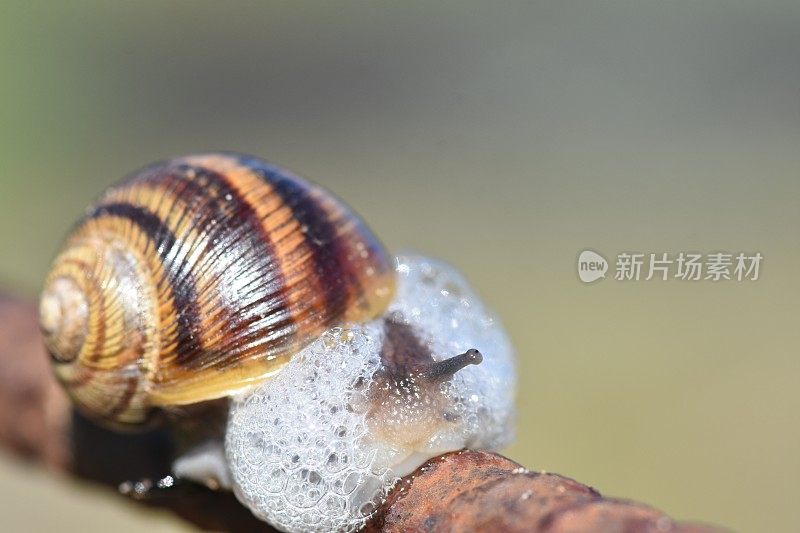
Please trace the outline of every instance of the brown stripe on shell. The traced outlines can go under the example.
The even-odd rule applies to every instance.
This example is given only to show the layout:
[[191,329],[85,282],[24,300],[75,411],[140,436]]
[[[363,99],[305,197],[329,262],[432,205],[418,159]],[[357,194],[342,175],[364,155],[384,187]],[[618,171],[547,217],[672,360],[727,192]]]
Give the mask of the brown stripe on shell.
[[191,164],[211,169],[223,175],[242,197],[252,205],[260,221],[264,234],[271,237],[274,263],[283,274],[283,296],[297,330],[293,340],[296,345],[295,350],[312,336],[319,334],[319,328],[326,315],[325,290],[314,268],[313,253],[309,246],[308,241],[292,211],[274,191],[270,184],[248,167],[238,163],[236,158],[217,155],[191,156],[185,159]]
[[166,272],[174,304],[177,332],[175,336],[178,359],[183,354],[196,353],[201,349],[198,305],[193,282],[179,283],[177,278],[182,264],[175,260],[175,250],[180,244],[172,230],[156,215],[144,208],[125,202],[115,202],[97,206],[89,212],[88,217],[93,218],[111,217],[125,220],[138,226],[154,244]]
[[335,317],[328,324],[343,321],[360,321],[373,318],[384,309],[394,291],[394,271],[389,258],[382,245],[361,219],[333,194],[286,171],[251,156],[237,155],[238,161],[259,175],[276,190],[292,209],[295,217],[303,227],[307,241],[314,251],[315,269],[325,290],[328,302],[327,317]]
[[304,241],[311,251],[311,258],[314,264],[313,270],[323,288],[325,307],[324,319],[326,325],[342,321],[350,304],[353,300],[353,291],[360,291],[360,281],[357,276],[353,276],[344,253],[344,248],[337,222],[320,204],[320,198],[315,195],[311,186],[273,167],[255,159],[243,157],[239,161],[263,178],[281,198],[284,204],[291,209],[293,219],[297,221],[305,237]]
[[[263,353],[262,341],[264,337],[262,328],[271,332],[282,331],[278,341],[268,348],[279,351],[283,344],[290,344],[296,328],[286,297],[286,284],[281,265],[281,258],[277,255],[271,234],[264,228],[256,208],[238,188],[231,177],[200,166],[181,165],[193,172],[202,189],[208,190],[224,201],[224,208],[208,213],[210,220],[228,219],[242,223],[232,232],[228,233],[223,224],[215,224],[216,229],[223,225],[216,247],[222,251],[229,246],[241,249],[240,260],[234,261],[232,266],[241,270],[245,283],[237,286],[239,298],[235,307],[215,299],[218,306],[215,314],[208,317],[210,323],[220,329],[226,322],[232,329],[222,330],[224,342],[217,348],[227,353],[247,352],[254,355],[258,352]],[[218,263],[215,257],[211,264]]]
[[[176,210],[182,213],[192,212],[191,227],[204,236],[191,238],[181,244],[189,250],[182,254],[182,271],[175,274],[179,284],[194,286],[204,325],[196,335],[203,340],[203,354],[178,350],[175,362],[185,368],[206,367],[211,360],[229,357],[235,361],[237,356],[246,352],[252,356],[259,350],[258,341],[264,337],[258,322],[263,322],[265,314],[269,317],[268,328],[290,332],[294,327],[283,296],[283,277],[268,233],[264,231],[254,207],[243,197],[227,176],[209,169],[177,160],[157,175],[145,176],[137,181],[173,194]],[[230,277],[231,269],[237,269],[243,279],[237,279],[237,308],[227,304],[219,295],[226,289],[220,286],[226,275]],[[278,338],[287,340],[292,334],[284,333]],[[195,254],[193,248],[199,244],[202,249]]]
[[[104,283],[118,281],[133,283],[136,288],[134,298],[111,291],[108,285],[98,291],[98,300],[104,301],[101,309],[105,312],[108,305],[115,304],[116,311],[143,322],[144,328],[137,328],[133,331],[120,331],[121,337],[136,338],[139,344],[149,346],[149,351],[137,364],[145,371],[152,362],[153,353],[159,350],[161,334],[157,329],[158,323],[174,323],[171,289],[166,282],[167,277],[159,257],[155,251],[156,245],[140,226],[126,219],[111,217],[87,218],[76,230],[71,239],[68,249],[72,251],[87,247],[92,250],[91,261],[96,266],[107,265],[106,270],[92,274],[97,279],[111,275]],[[108,316],[94,321],[99,324],[108,326]],[[121,344],[117,349],[125,350]]]
[[105,413],[105,416],[110,419],[114,419],[129,408],[133,399],[136,395],[139,384],[139,379],[136,377],[130,377],[125,383],[125,389],[122,395],[117,399],[115,404]]
[[[358,231],[362,223],[352,215],[348,216],[331,199],[330,195],[319,189],[313,189],[310,194],[315,201],[322,213],[338,231],[338,236],[335,240],[334,248],[337,259],[340,265],[345,287],[349,290],[350,307],[355,306],[362,308],[368,305],[365,292],[364,280],[372,274],[369,270],[375,267],[368,265],[369,253],[381,246],[375,242],[369,243],[369,239]],[[379,274],[385,274],[386,270],[382,270]]]
[[[187,328],[187,319],[180,314],[187,308],[175,299],[176,287],[187,287],[180,290],[185,299],[189,291],[195,293],[192,303],[188,306],[195,317],[198,309],[196,292],[193,281],[181,274],[180,266],[186,262],[186,258],[205,242],[195,230],[192,220],[187,220],[187,214],[202,211],[201,206],[186,206],[178,204],[176,196],[189,181],[182,182],[180,187],[167,187],[159,183],[164,171],[159,165],[147,168],[118,186],[109,190],[102,200],[103,204],[129,204],[156,217],[172,235],[173,246],[168,248],[162,243],[156,241],[134,222],[128,222],[129,228],[117,229],[130,247],[139,253],[145,272],[145,277],[149,279],[156,305],[158,345],[148,359],[143,362],[149,381],[164,366],[174,360],[182,338],[191,338],[195,347],[200,348],[199,327]],[[147,183],[148,178],[155,178],[152,183]]]

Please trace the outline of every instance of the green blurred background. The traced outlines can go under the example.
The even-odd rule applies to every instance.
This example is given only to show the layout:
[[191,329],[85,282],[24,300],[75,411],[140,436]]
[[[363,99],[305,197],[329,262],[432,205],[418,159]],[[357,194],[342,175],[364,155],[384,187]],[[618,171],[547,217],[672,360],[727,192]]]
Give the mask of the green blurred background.
[[[0,285],[33,296],[66,229],[102,188],[145,163],[179,153],[228,148],[259,155],[326,185],[358,210],[391,248],[414,247],[457,264],[501,316],[520,352],[519,437],[507,453],[530,468],[561,472],[615,495],[649,502],[678,518],[711,521],[742,531],[800,531],[799,318],[800,132],[800,6],[795,2],[676,1],[672,2],[340,2],[246,3],[188,2],[2,2],[0,23]],[[6,458],[0,461],[0,522],[5,530],[178,530],[184,526],[72,482],[60,481]],[[765,257],[758,282],[578,282],[575,267],[577,253],[588,246],[612,258],[617,252],[760,251]]]

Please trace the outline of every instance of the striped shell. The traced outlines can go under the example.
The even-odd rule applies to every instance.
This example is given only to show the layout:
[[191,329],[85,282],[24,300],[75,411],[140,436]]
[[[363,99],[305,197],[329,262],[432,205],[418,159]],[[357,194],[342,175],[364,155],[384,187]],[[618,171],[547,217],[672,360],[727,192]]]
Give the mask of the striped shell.
[[107,191],[76,226],[54,263],[40,301],[41,325],[56,374],[80,409],[96,419],[123,426],[145,423],[157,409],[226,397],[275,373],[297,352],[335,323],[367,321],[382,314],[393,296],[395,282],[390,258],[372,232],[344,204],[324,190],[260,160],[234,154],[203,154],[178,158],[149,166]]

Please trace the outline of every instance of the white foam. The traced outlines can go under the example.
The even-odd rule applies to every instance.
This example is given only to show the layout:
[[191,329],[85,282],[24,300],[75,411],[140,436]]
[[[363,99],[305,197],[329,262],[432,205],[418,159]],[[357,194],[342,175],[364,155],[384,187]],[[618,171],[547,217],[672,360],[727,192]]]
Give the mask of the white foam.
[[[498,449],[508,445],[513,438],[514,400],[516,388],[515,355],[509,339],[500,321],[482,302],[460,273],[447,263],[408,252],[397,257],[398,293],[388,312],[399,312],[429,344],[436,360],[442,360],[472,348],[480,349],[484,362],[475,366],[469,366],[460,371],[446,384],[447,393],[463,422],[451,426],[451,431],[439,434],[437,439],[444,444],[455,440],[472,449]],[[435,451],[435,441],[431,446],[431,451]]]
[[477,347],[483,354],[483,363],[463,369],[441,387],[450,412],[458,415],[425,440],[410,446],[386,441],[371,431],[366,394],[380,365],[380,349],[384,334],[382,321],[331,329],[297,355],[276,377],[233,401],[226,437],[226,453],[238,498],[260,518],[285,531],[353,531],[359,529],[397,479],[431,457],[459,448],[496,449],[507,444],[512,437],[513,407],[515,376],[513,351],[499,321],[490,314],[463,279],[450,265],[410,253],[397,257],[398,293],[388,312],[411,326],[419,337],[430,346],[437,361]]

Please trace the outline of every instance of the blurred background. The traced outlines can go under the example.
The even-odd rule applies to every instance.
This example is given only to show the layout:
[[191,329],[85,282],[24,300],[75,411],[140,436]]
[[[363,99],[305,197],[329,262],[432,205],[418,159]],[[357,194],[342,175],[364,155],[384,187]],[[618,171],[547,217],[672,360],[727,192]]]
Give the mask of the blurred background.
[[[392,249],[412,247],[457,264],[503,319],[518,349],[520,372],[518,439],[506,454],[531,468],[559,472],[595,486],[604,493],[649,502],[677,518],[716,522],[740,531],[800,531],[799,317],[800,209],[800,5],[794,2],[409,2],[338,2],[261,3],[173,2],[1,2],[0,28],[0,287],[33,297],[68,227],[101,189],[149,161],[189,152],[223,148],[255,154],[321,183],[348,201]],[[58,479],[0,455],[0,523],[5,530],[125,530],[176,531],[187,527],[81,484]],[[576,255],[587,247],[613,258],[618,252],[761,252],[765,259],[757,282],[579,282],[576,273]]]

